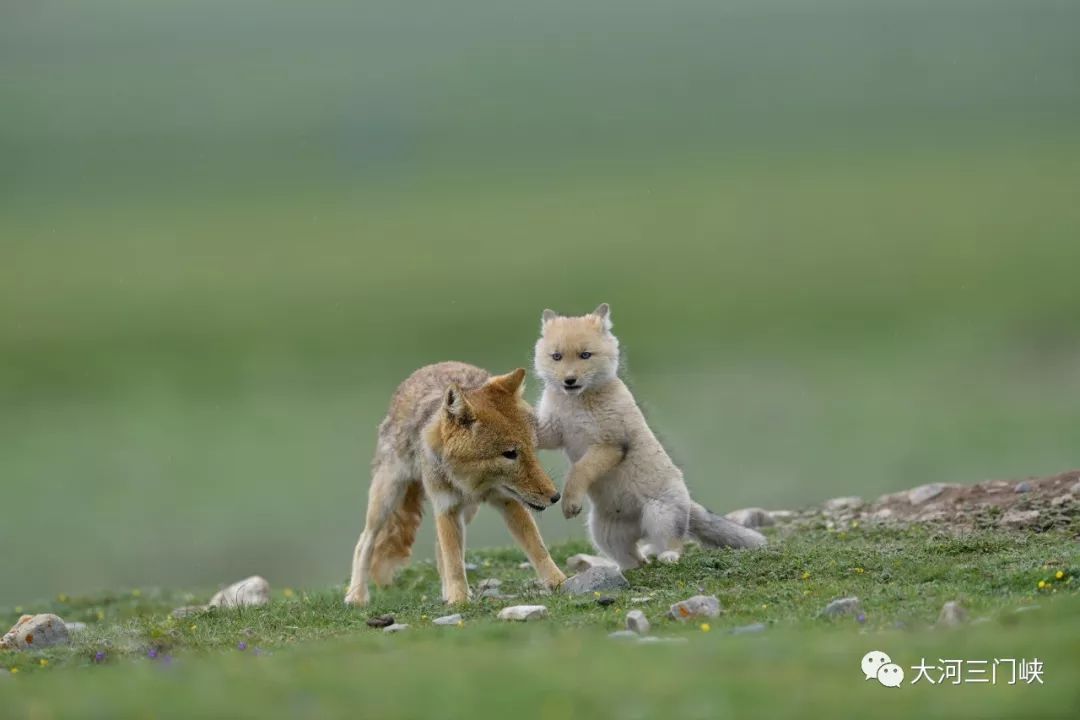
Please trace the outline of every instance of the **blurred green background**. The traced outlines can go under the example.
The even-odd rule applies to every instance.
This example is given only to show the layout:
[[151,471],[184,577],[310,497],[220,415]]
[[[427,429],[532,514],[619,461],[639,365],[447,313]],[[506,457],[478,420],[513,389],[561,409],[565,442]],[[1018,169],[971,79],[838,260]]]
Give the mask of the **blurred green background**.
[[[13,0],[0,9],[0,573],[0,603],[123,585],[211,586],[258,571],[277,585],[343,582],[361,525],[374,433],[396,384],[423,363],[460,358],[501,372],[529,362],[543,307],[578,313],[610,301],[634,390],[700,499],[720,511],[742,506],[791,507],[839,494],[875,495],[915,484],[1049,473],[1077,466],[1080,438],[1080,4],[1063,1],[738,0],[723,2],[266,3]],[[469,535],[472,545],[510,543],[492,513],[482,512]],[[584,533],[555,510],[541,519],[550,540]],[[549,465],[561,483],[564,462],[552,452]],[[417,554],[431,556],[430,521]]]

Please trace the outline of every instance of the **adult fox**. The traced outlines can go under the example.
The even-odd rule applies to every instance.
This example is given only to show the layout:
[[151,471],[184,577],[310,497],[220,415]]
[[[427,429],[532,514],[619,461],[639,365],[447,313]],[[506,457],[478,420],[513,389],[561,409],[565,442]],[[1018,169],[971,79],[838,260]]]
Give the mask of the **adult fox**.
[[368,579],[387,586],[398,568],[409,560],[425,496],[433,503],[437,534],[436,553],[444,601],[459,604],[470,598],[464,563],[465,527],[483,501],[500,511],[514,539],[524,550],[542,582],[552,590],[567,579],[551,559],[527,506],[540,511],[558,502],[561,495],[536,458],[536,418],[523,398],[525,369],[494,377],[484,370],[464,363],[445,362],[418,369],[396,389],[387,416],[379,426],[365,526],[356,547],[346,604],[361,606],[369,601]]

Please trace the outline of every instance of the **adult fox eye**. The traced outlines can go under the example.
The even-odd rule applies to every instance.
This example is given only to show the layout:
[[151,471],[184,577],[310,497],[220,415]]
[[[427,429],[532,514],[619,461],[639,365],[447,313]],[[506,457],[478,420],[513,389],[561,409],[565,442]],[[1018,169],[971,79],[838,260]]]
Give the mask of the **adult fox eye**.
[[562,353],[558,352],[556,352],[551,355],[552,359],[556,361],[560,361],[563,357]]
[[592,353],[587,351],[584,351],[580,353],[580,358],[585,360],[589,359],[592,355]]
[[503,452],[502,455],[504,457],[512,460],[517,458],[518,454],[516,450],[508,450],[510,451]]

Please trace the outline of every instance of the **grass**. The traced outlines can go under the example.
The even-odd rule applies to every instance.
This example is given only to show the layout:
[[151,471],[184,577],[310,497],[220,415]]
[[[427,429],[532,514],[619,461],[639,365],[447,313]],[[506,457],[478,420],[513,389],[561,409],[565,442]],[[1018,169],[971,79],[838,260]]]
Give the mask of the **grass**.
[[[1028,535],[981,531],[958,537],[919,527],[896,529],[859,527],[838,533],[818,527],[774,539],[770,548],[757,552],[691,551],[678,566],[653,565],[628,574],[632,587],[605,608],[591,596],[539,595],[516,550],[478,551],[471,579],[502,578],[502,590],[549,606],[549,620],[523,625],[495,621],[496,609],[515,601],[478,600],[463,608],[463,627],[431,626],[432,619],[449,611],[437,599],[438,577],[430,562],[414,563],[363,612],[342,607],[340,587],[313,591],[277,589],[267,608],[209,612],[177,621],[168,612],[196,596],[148,589],[88,597],[60,597],[32,608],[90,624],[73,647],[0,656],[0,666],[19,671],[0,684],[0,699],[11,717],[188,717],[228,710],[235,717],[439,716],[444,717],[711,717],[728,712],[793,718],[830,710],[847,717],[873,706],[875,717],[953,717],[1068,716],[1079,692],[1071,679],[1080,668],[1075,644],[1060,640],[1080,634],[1080,600],[1076,578],[1080,549],[1070,530]],[[905,686],[893,692],[861,678],[858,660],[870,649],[884,650],[909,671],[921,659],[1038,658],[1044,662],[1044,686]],[[606,639],[632,606],[645,610],[657,636],[686,638],[686,644],[640,645]],[[664,617],[668,604],[700,592],[718,595],[726,612],[715,620],[682,624]],[[984,622],[949,631],[932,627],[943,602],[957,599]],[[866,617],[825,618],[820,611],[832,598],[860,596]],[[412,627],[391,637],[365,626],[366,617],[384,612]],[[768,625],[761,634],[731,636],[730,629],[758,622]],[[558,562],[586,547],[572,542],[552,550]],[[0,619],[13,620],[19,611],[6,607]],[[1032,605],[1040,609],[1019,614],[1016,608]]]

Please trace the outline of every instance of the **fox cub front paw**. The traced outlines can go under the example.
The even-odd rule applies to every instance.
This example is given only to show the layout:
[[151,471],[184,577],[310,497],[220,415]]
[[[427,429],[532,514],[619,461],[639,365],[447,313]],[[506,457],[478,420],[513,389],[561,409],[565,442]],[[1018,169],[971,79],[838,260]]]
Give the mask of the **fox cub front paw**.
[[564,497],[561,503],[562,510],[565,518],[570,519],[579,515],[582,509],[582,502],[580,498],[572,498]]

